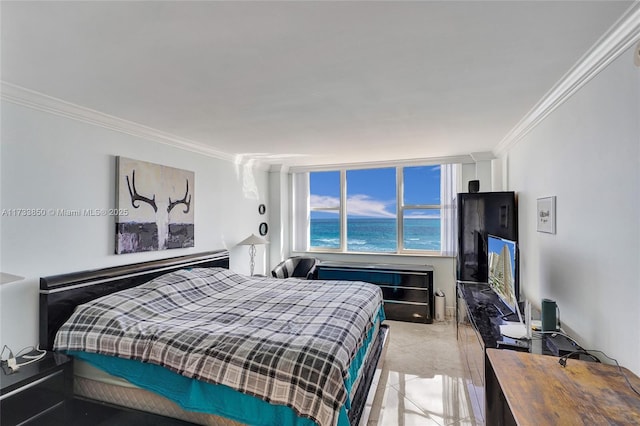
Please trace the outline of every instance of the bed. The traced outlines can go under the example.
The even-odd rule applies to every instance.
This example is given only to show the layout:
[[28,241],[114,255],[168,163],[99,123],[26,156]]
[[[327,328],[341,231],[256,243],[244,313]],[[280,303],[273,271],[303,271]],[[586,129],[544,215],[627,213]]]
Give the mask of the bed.
[[379,287],[370,284],[341,281],[313,281],[242,276],[228,270],[228,251],[211,252],[97,270],[40,278],[41,347],[65,352],[75,358],[74,392],[81,396],[208,425],[269,424],[300,426],[356,425],[360,423],[367,397],[371,400],[375,372],[381,365],[388,335]]

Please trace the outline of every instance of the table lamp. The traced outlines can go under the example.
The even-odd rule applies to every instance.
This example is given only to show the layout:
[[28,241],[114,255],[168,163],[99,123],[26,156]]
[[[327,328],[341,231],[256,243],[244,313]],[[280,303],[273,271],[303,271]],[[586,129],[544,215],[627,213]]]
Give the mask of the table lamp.
[[0,272],[0,284],[5,284],[17,281],[23,280],[25,278],[24,277],[11,274],[2,272]]
[[250,274],[252,277],[254,273],[256,249],[255,245],[262,245],[270,243],[266,240],[253,234],[251,235],[237,244],[238,245],[249,245],[250,263]]

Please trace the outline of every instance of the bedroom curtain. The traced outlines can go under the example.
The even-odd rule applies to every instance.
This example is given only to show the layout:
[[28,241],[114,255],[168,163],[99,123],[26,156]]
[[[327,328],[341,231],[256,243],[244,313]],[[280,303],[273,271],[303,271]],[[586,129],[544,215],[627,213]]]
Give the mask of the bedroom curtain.
[[460,192],[461,172],[461,168],[459,164],[441,164],[441,255],[446,256],[455,256],[457,252],[457,216],[456,197],[458,192]]
[[293,228],[292,243],[294,251],[307,251],[309,247],[309,210],[309,183],[310,181],[308,172],[294,173],[292,177],[293,188],[292,199],[292,208]]

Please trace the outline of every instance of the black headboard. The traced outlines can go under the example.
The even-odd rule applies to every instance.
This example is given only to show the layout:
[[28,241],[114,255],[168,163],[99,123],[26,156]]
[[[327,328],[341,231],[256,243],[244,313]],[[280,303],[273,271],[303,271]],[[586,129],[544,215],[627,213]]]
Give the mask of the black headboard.
[[229,253],[225,250],[218,250],[133,264],[45,277],[40,278],[40,348],[52,350],[56,332],[71,315],[77,305],[81,304],[105,295],[142,284],[156,277],[172,271],[189,267],[212,267],[229,268]]

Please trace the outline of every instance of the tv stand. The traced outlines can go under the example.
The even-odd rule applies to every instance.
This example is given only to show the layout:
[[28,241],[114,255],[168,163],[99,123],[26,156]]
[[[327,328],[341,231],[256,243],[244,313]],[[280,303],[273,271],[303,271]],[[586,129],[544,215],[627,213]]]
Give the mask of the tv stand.
[[[509,313],[505,314],[502,314],[501,317],[502,320],[508,322],[521,322],[519,317],[517,313]],[[497,307],[495,308],[499,310],[499,308]]]
[[[524,322],[524,314],[525,306],[524,302],[518,302],[518,308],[522,316],[522,317],[516,312],[511,312],[510,308],[505,306],[503,303],[494,303],[493,305],[499,313],[502,320],[508,322]],[[494,294],[493,290],[489,288],[489,292],[483,290],[483,293],[487,294],[491,297],[492,292]]]
[[[510,310],[499,298],[497,294],[485,283],[457,282],[457,289],[456,313],[457,321],[457,336],[466,375],[473,385],[468,387],[473,404],[475,418],[481,421],[485,419],[485,374],[486,350],[490,348],[510,349],[546,355],[560,356],[572,347],[576,350],[582,349],[569,339],[559,334],[554,337],[550,334],[541,334],[530,341],[519,341],[502,336],[500,332],[500,325],[508,323],[505,319],[511,319],[510,315],[503,315]],[[562,339],[562,345],[555,340]]]

